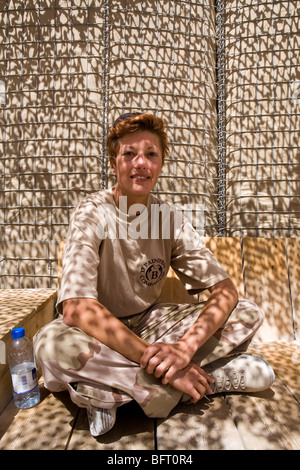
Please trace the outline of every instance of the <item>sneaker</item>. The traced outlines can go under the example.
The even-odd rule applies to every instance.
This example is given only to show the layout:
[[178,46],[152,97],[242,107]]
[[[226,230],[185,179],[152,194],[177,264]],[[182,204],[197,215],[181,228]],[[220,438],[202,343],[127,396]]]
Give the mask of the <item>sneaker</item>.
[[275,377],[273,370],[269,364],[263,359],[257,356],[249,354],[242,354],[220,359],[202,368],[215,379],[215,383],[211,384],[210,385],[213,394],[224,392],[255,392],[264,390],[268,388],[273,384]]
[[112,409],[106,409],[91,407],[93,408],[87,408],[87,414],[89,425],[91,435],[95,437],[104,434],[110,430],[114,426],[116,419],[116,408]]

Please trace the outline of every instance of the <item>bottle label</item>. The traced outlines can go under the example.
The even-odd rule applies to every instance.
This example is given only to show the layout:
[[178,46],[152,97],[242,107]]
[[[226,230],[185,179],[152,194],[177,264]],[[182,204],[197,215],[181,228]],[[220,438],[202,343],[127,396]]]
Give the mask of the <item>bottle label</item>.
[[14,391],[16,394],[20,394],[28,392],[34,389],[37,385],[37,377],[36,370],[35,368],[31,370],[32,371],[21,373],[23,374],[12,374],[12,382]]

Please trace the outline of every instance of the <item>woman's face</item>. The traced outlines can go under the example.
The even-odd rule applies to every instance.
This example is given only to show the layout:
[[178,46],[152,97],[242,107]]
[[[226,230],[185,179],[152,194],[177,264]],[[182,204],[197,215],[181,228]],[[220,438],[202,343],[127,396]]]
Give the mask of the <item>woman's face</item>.
[[126,135],[120,139],[120,147],[113,166],[113,170],[117,180],[114,194],[115,200],[118,206],[120,196],[127,196],[127,203],[129,208],[132,204],[139,203],[146,205],[150,191],[154,188],[158,179],[162,165],[162,151],[159,139],[157,135],[149,131],[138,131],[134,133]]

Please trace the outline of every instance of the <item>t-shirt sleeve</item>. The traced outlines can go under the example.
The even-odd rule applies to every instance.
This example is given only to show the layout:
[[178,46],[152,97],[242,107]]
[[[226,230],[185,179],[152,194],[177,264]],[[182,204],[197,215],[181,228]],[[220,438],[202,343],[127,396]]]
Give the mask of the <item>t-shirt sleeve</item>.
[[227,273],[209,249],[206,248],[203,239],[192,226],[190,222],[186,219],[183,224],[182,230],[178,236],[174,241],[172,249],[171,262],[172,267],[189,293],[196,293],[208,288],[225,279],[229,278]]
[[97,283],[98,279],[99,251],[101,240],[97,234],[97,226],[99,223],[99,218],[96,213],[94,204],[90,203],[80,203],[72,214],[63,254],[61,284],[58,292],[57,307],[58,312],[62,314],[62,301],[73,298],[89,298],[98,299]]

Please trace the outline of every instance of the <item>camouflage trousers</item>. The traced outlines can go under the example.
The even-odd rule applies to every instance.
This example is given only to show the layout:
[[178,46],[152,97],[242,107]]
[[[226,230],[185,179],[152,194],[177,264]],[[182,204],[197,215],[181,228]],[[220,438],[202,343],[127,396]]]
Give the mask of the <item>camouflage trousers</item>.
[[[148,417],[165,418],[183,397],[182,393],[170,385],[163,385],[160,380],[142,370],[137,363],[133,362],[75,327],[70,327],[64,324],[61,316],[41,329],[34,337],[34,347],[36,363],[41,370],[46,388],[53,392],[68,390],[72,401],[81,407],[97,407],[111,409],[135,400]],[[202,367],[222,357],[240,352],[245,352],[253,336],[263,321],[263,314],[256,304],[248,300],[241,299],[226,322],[197,352],[191,361]],[[177,341],[199,316],[204,303],[196,304],[157,304],[141,314],[121,319],[122,322],[136,334],[151,344],[160,341],[172,343]]]

